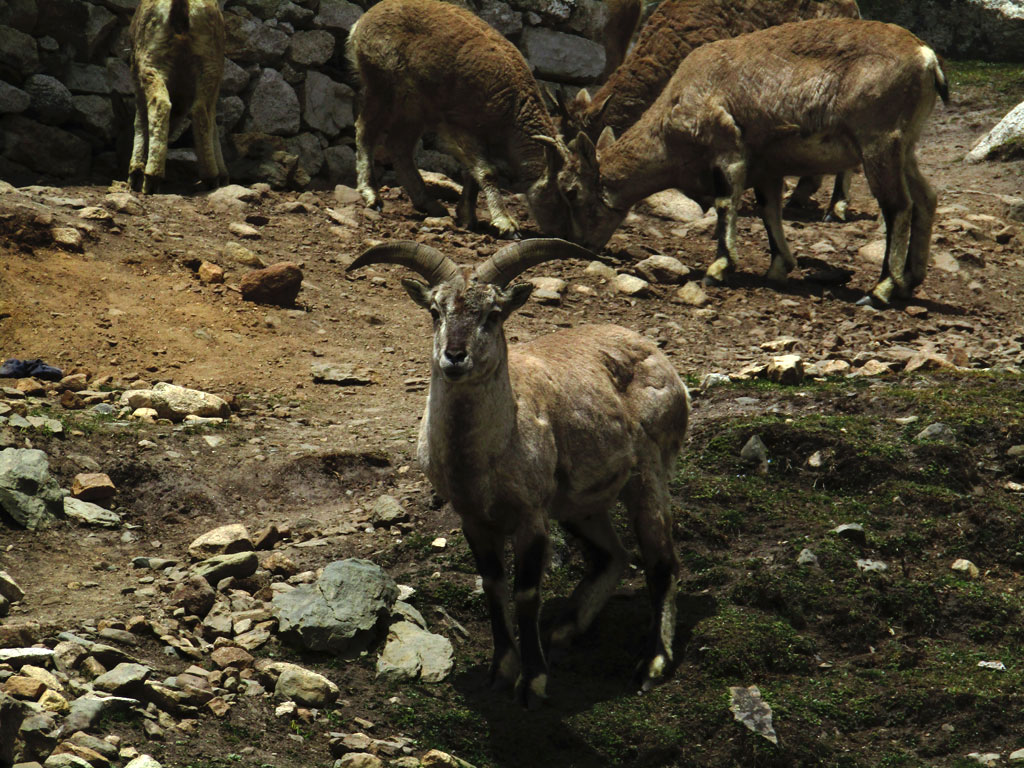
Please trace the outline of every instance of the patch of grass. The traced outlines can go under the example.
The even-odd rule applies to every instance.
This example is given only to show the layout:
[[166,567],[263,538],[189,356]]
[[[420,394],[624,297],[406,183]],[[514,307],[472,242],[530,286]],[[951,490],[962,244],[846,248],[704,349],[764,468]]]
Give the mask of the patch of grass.
[[806,670],[809,665],[809,658],[814,649],[811,642],[797,633],[790,624],[773,617],[769,613],[737,606],[724,606],[719,613],[703,621],[697,626],[692,644],[701,664],[712,676],[724,680],[742,680],[764,672],[796,672]]

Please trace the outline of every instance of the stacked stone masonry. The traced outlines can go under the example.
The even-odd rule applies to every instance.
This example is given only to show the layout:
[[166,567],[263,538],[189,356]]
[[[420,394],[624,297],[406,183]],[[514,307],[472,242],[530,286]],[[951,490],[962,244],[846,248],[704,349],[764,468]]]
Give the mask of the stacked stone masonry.
[[[231,178],[244,184],[263,180],[278,188],[354,182],[354,78],[343,53],[348,30],[374,0],[229,0],[223,5],[228,49],[216,117]],[[64,181],[106,182],[126,178],[135,109],[129,62],[128,26],[139,0],[5,0],[0,5],[0,178],[17,186]],[[604,50],[596,41],[606,18],[603,0],[468,0],[467,5],[522,47],[541,79],[578,86],[594,81],[604,65]],[[172,138],[168,161],[169,178],[195,179],[195,160],[186,124]],[[423,167],[445,160],[426,152]]]

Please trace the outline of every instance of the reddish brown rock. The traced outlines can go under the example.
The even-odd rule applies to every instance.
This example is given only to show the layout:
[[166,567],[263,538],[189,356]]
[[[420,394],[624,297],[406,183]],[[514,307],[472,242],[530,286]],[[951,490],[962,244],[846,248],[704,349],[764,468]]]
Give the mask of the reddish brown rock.
[[116,488],[109,476],[103,473],[80,473],[75,476],[71,490],[72,496],[83,501],[100,504],[112,498],[116,492]]
[[210,658],[216,665],[222,669],[229,667],[242,668],[247,668],[252,666],[254,662],[254,657],[242,648],[231,646],[223,646],[213,651]]
[[82,397],[72,390],[66,390],[61,393],[60,400],[61,406],[67,410],[78,410],[85,407],[85,403]]
[[240,289],[243,299],[259,303],[286,306],[293,305],[300,289],[303,277],[301,269],[293,262],[281,262],[263,269],[251,271],[242,278]]
[[178,586],[170,596],[171,604],[184,608],[187,614],[200,617],[205,617],[213,606],[216,599],[216,593],[206,580],[200,576],[194,575]]
[[3,685],[3,691],[9,695],[22,699],[37,700],[43,693],[46,689],[46,685],[40,680],[22,675],[13,675]]
[[219,266],[210,262],[203,261],[198,270],[198,276],[202,282],[212,284],[223,283],[225,279],[225,274],[223,269]]

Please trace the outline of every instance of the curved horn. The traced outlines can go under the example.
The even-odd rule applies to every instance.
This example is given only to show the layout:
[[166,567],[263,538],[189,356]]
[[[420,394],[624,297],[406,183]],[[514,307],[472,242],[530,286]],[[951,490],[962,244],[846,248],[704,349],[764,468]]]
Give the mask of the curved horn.
[[346,272],[374,263],[388,263],[402,265],[420,274],[432,287],[451,278],[459,271],[454,261],[436,249],[414,241],[393,241],[369,248],[347,267]]
[[508,245],[491,256],[475,270],[475,276],[478,281],[491,283],[504,288],[516,277],[525,270],[535,265],[549,260],[575,258],[592,260],[595,258],[592,252],[576,244],[557,238],[536,238]]

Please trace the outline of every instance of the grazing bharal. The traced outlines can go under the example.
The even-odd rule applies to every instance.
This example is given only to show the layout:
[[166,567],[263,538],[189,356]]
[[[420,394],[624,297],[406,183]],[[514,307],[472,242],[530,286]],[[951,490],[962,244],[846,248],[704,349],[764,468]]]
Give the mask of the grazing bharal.
[[[573,136],[582,130],[595,142],[605,127],[611,127],[616,135],[620,135],[633,125],[654,102],[683,60],[695,49],[707,43],[790,22],[820,18],[861,18],[856,0],[663,0],[644,25],[629,56],[592,98],[586,89],[581,89],[573,101],[561,104],[564,135]],[[848,200],[850,172],[837,174],[827,219],[845,220]],[[820,177],[804,177],[789,198],[792,203],[805,204],[821,184]]]
[[718,215],[716,260],[706,270],[705,283],[718,285],[736,268],[736,211],[745,188],[754,187],[773,259],[766,278],[781,283],[797,263],[783,235],[781,207],[784,176],[841,172],[861,164],[886,223],[887,242],[881,277],[863,302],[887,305],[893,296],[908,298],[925,277],[937,197],[918,169],[914,148],[937,96],[948,99],[947,81],[935,53],[909,31],[894,25],[854,19],[830,19],[791,23],[703,46],[686,58],[650,110],[617,141],[594,143],[582,132],[565,151],[555,142],[548,145],[549,161],[573,214],[573,240],[592,248],[602,248],[634,203],[662,189],[677,187],[694,198],[713,196]]
[[398,180],[417,209],[432,216],[447,216],[446,208],[430,196],[413,160],[416,142],[425,130],[436,129],[440,143],[465,169],[462,195],[457,205],[457,224],[468,229],[475,225],[477,193],[483,190],[493,226],[503,237],[518,237],[520,225],[508,213],[497,185],[496,161],[504,161],[517,178],[529,186],[526,192],[528,208],[543,233],[566,235],[566,216],[553,179],[548,177],[543,148],[530,137],[541,135],[552,141],[561,141],[527,63],[513,44],[471,12],[438,0],[384,0],[368,10],[350,30],[346,51],[361,80],[360,107],[356,122],[357,186],[367,205],[379,209],[382,204],[373,175],[373,149],[384,137]]

